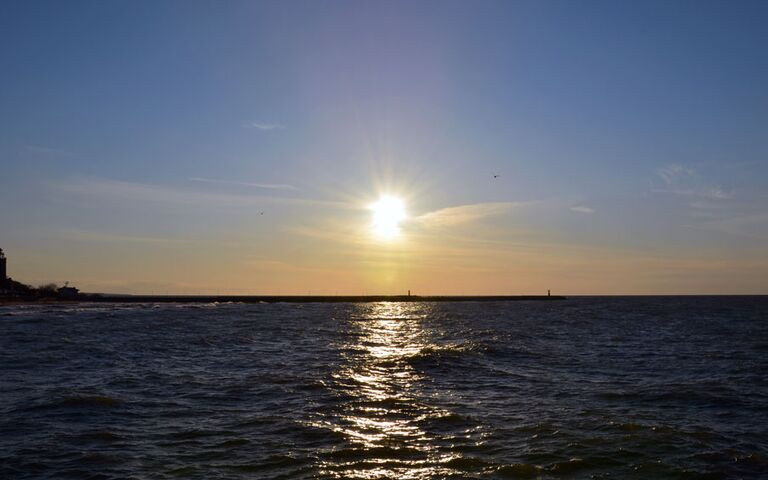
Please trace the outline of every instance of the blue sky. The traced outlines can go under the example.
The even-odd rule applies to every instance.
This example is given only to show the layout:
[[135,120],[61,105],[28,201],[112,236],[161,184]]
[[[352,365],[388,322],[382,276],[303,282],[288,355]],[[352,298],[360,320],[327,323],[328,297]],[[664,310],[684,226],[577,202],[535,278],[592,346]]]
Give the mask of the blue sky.
[[[32,283],[69,280],[95,291],[169,292],[396,293],[408,288],[431,293],[534,293],[548,287],[567,293],[768,293],[768,44],[766,2],[36,2],[4,2],[0,21],[0,245],[10,255],[13,278]],[[382,192],[403,196],[409,213],[400,241],[387,244],[364,238],[370,214],[365,207]]]

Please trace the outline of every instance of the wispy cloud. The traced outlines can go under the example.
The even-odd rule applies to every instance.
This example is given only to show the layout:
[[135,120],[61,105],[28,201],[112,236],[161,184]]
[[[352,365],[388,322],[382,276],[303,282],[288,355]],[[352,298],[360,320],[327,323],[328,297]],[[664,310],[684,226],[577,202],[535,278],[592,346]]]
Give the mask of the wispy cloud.
[[472,204],[446,208],[424,214],[414,219],[420,223],[430,227],[448,227],[472,222],[487,217],[499,215],[506,213],[514,208],[528,204],[525,202],[493,202],[487,203]]
[[258,183],[234,181],[194,177],[187,180],[195,182],[230,185],[243,186],[267,189],[288,190],[297,190],[297,187],[289,184],[280,184]]
[[178,205],[189,205],[209,207],[245,207],[262,208],[265,203],[311,206],[320,206],[332,208],[346,209],[350,206],[343,202],[305,198],[258,195],[230,194],[198,191],[196,190],[162,185],[120,181],[94,178],[85,178],[70,181],[57,185],[59,189],[70,193],[93,197],[124,199],[139,202],[148,202]]
[[695,173],[694,171],[679,164],[670,164],[665,166],[661,167],[656,170],[657,175],[664,181],[666,185],[671,185],[678,182],[682,179],[695,177]]
[[685,196],[699,197],[713,199],[727,199],[731,196],[723,190],[721,186],[712,184],[705,181],[697,172],[692,169],[679,164],[671,164],[658,168],[656,171],[657,176],[663,181],[664,185],[662,188],[653,188],[653,192]]
[[665,184],[660,188],[652,188],[654,192],[684,197],[689,211],[689,217],[683,227],[692,229],[722,233],[736,236],[758,238],[768,238],[768,217],[765,213],[768,199],[762,192],[741,188],[728,193],[722,187],[707,180],[698,172],[691,168],[676,164],[671,164],[656,170],[656,174]]
[[130,243],[144,243],[165,244],[190,243],[188,239],[168,238],[129,235],[105,233],[101,232],[75,229],[67,229],[60,232],[63,238],[80,241],[107,242]]
[[24,150],[29,153],[36,155],[52,157],[75,158],[81,158],[81,156],[79,155],[63,149],[50,147],[42,145],[25,145]]
[[683,225],[684,227],[693,229],[718,232],[732,235],[762,239],[768,239],[768,214],[758,213],[750,214],[735,214],[718,216],[714,216],[710,219],[697,223]]
[[268,123],[252,122],[247,125],[262,131],[281,130],[286,128],[283,125],[275,123]]
[[579,206],[574,206],[570,207],[570,210],[574,212],[586,214],[592,214],[596,211],[595,210],[589,207],[581,205],[577,205]]
[[762,193],[741,191],[738,198],[733,198],[726,200],[706,198],[693,201],[689,203],[692,213],[690,223],[683,225],[688,228],[713,231],[737,236],[759,238],[768,238],[768,213],[768,197]]

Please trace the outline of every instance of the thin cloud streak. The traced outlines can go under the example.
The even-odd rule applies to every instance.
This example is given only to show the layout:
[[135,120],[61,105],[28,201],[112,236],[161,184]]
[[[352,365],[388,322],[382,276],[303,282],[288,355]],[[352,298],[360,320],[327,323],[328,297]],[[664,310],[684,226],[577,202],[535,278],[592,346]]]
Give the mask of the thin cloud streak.
[[671,195],[698,197],[712,199],[719,199],[723,200],[732,198],[719,187],[706,187],[708,188],[692,189],[679,188],[673,189],[652,189],[652,192],[656,193],[673,194]]
[[211,207],[249,207],[258,208],[263,207],[265,203],[295,205],[344,209],[351,208],[348,204],[336,201],[291,197],[286,197],[259,195],[240,195],[205,192],[160,185],[101,179],[82,179],[57,185],[59,189],[69,193],[106,198],[119,198],[131,200],[179,205],[191,205]]
[[82,158],[82,156],[78,154],[65,150],[59,148],[55,148],[42,145],[25,145],[24,148],[25,151],[32,154],[37,155],[52,157],[58,157],[71,159],[75,159]]
[[284,126],[279,124],[265,123],[251,122],[249,126],[257,129],[263,131],[281,130],[286,128]]
[[286,190],[298,190],[298,188],[289,184],[273,184],[263,183],[243,182],[204,178],[194,177],[187,179],[190,181],[203,183],[207,183],[229,185],[244,186],[267,189]]
[[429,227],[449,227],[473,222],[487,217],[501,215],[507,213],[515,208],[531,204],[528,202],[491,202],[485,203],[471,204],[445,208],[424,214],[416,218],[415,221]]
[[576,206],[570,207],[570,210],[574,212],[586,214],[592,214],[596,211],[595,210],[589,207],[580,205]]
[[74,229],[67,229],[60,232],[61,237],[68,239],[80,241],[105,242],[130,243],[172,244],[183,243],[190,243],[188,239],[154,237],[116,234],[104,233],[93,231]]

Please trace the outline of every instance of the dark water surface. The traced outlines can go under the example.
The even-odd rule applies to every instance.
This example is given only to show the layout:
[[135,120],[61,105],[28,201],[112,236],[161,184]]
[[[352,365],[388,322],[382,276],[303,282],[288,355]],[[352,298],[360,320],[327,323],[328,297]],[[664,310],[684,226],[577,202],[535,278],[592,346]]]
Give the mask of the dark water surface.
[[626,478],[671,479],[768,478],[768,297],[647,297],[643,298],[573,298],[563,302],[214,305],[105,305],[0,307],[0,479],[60,478],[213,479],[270,478]]

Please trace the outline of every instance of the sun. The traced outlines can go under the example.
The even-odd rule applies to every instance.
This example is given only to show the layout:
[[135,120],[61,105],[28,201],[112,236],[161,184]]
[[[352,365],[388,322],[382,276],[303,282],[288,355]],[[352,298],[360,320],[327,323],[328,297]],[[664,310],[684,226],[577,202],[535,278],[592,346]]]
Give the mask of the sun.
[[400,223],[406,218],[405,205],[402,199],[392,196],[386,195],[380,197],[377,201],[369,206],[373,213],[373,220],[372,225],[374,234],[379,238],[386,239],[391,239],[398,236],[400,232]]

